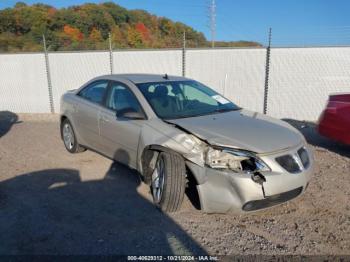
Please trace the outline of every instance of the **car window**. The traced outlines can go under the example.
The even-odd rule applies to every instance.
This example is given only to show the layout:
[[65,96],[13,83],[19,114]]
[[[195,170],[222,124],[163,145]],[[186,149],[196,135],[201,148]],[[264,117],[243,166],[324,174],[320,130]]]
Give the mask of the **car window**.
[[190,85],[182,84],[180,84],[180,87],[186,100],[194,101],[196,100],[206,105],[219,106],[219,102],[216,100],[211,97],[213,96],[208,96],[205,92]]
[[104,96],[106,92],[108,83],[107,81],[98,81],[100,82],[95,82],[89,85],[82,90],[78,95],[94,103],[101,104],[102,104]]
[[175,96],[175,92],[174,94],[173,89],[171,85],[166,85],[163,83],[159,84],[154,84],[149,86],[147,92],[151,95],[153,95],[158,86],[165,86],[167,90],[167,95],[170,96]]
[[210,88],[196,81],[189,80],[187,81],[167,81],[148,83],[144,83],[136,84],[158,117],[165,119],[169,119],[191,117],[225,112],[230,111],[239,110],[240,108]]
[[113,110],[117,111],[117,114],[130,111],[131,112],[143,112],[139,103],[137,99],[133,93],[126,86],[122,84],[117,82],[113,82],[111,85],[109,94],[107,100],[107,107]]

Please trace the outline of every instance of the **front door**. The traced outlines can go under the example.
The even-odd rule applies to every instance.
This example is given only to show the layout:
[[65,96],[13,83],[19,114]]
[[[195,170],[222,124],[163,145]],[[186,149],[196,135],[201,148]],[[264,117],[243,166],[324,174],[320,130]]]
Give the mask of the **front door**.
[[137,99],[130,89],[124,84],[117,82],[111,82],[106,102],[106,108],[100,110],[100,117],[99,115],[101,138],[105,154],[119,162],[123,163],[132,167],[136,168],[137,158],[137,152],[140,134],[142,127],[145,123],[146,120],[136,120],[124,118],[122,113],[127,111],[144,113]]

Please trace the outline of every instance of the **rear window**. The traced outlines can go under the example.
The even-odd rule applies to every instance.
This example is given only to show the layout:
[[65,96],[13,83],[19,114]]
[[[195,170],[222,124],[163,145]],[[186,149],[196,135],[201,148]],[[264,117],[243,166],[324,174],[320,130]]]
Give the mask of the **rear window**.
[[83,91],[82,89],[78,95],[83,98],[94,103],[98,104],[102,104],[104,96],[105,96],[107,88],[108,82],[106,81],[98,81],[100,82],[96,82],[92,83],[83,89]]

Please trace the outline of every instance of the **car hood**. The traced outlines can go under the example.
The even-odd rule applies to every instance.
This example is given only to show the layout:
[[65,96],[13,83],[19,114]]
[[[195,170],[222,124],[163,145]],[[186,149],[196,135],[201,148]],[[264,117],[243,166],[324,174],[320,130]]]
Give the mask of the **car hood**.
[[303,137],[301,133],[287,123],[258,113],[245,110],[238,110],[229,112],[195,117],[178,119],[167,120],[167,121],[180,127],[212,145],[223,146],[243,149],[259,153],[268,153],[296,146],[303,141]]

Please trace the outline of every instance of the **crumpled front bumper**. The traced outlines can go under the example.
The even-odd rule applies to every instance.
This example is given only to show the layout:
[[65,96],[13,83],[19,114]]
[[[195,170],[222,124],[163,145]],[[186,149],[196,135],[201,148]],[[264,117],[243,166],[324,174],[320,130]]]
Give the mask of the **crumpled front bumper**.
[[[254,182],[251,175],[234,173],[229,171],[212,169],[208,167],[200,167],[188,162],[187,165],[194,174],[198,181],[197,190],[199,195],[202,211],[209,213],[225,213],[231,211],[237,213],[242,213],[255,211],[283,203],[300,195],[306,190],[313,171],[313,162],[312,155],[310,155],[310,164],[308,168],[297,174],[292,174],[281,169],[274,172],[261,172],[266,181],[261,184]],[[265,162],[269,162],[268,159],[264,159]]]

